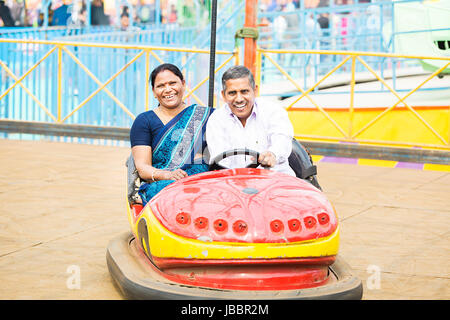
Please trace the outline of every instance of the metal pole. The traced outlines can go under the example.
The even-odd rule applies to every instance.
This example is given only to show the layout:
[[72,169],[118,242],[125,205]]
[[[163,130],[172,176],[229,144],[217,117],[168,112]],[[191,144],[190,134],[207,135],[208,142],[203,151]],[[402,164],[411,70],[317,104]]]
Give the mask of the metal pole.
[[[250,38],[244,38],[244,64],[255,76],[256,66],[256,43],[257,45],[256,39]],[[245,13],[245,20],[244,27],[252,28],[256,28],[257,16],[257,6],[258,0],[246,0]]]
[[217,11],[217,0],[213,0],[211,4],[212,5],[211,10],[211,24],[210,47],[210,62],[209,85],[209,89],[208,106],[213,108],[214,104],[214,98],[215,64],[216,41],[216,33]]

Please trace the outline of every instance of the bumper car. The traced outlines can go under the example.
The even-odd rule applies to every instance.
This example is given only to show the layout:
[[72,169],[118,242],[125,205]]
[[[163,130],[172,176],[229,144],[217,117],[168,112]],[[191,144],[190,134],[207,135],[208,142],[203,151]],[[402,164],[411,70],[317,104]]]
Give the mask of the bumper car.
[[289,163],[296,173],[297,177],[257,168],[257,163],[245,168],[227,169],[219,165],[219,160],[235,154],[249,154],[257,159],[258,153],[245,149],[228,151],[215,159],[210,171],[190,176],[173,183],[162,190],[144,206],[133,202],[133,191],[137,176],[132,157],[127,161],[129,190],[127,212],[131,230],[110,241],[106,257],[109,271],[117,287],[127,299],[237,299],[241,300],[288,299],[362,299],[362,282],[353,275],[349,266],[338,256],[339,238],[339,221],[334,209],[321,190],[316,177],[316,170],[302,146],[295,140]]

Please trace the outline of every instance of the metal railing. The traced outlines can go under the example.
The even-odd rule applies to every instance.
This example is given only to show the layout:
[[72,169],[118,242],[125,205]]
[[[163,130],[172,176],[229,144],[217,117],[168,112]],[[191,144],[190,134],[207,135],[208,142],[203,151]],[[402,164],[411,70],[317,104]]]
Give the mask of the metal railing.
[[[263,62],[272,64],[288,82],[294,86],[297,92],[292,92],[288,95],[297,95],[285,108],[292,112],[301,111],[302,107],[295,107],[302,99],[307,99],[310,106],[316,111],[320,112],[329,123],[340,133],[334,136],[302,134],[297,134],[298,138],[329,141],[356,142],[376,144],[412,146],[432,147],[450,149],[450,101],[446,101],[441,107],[447,108],[443,110],[444,120],[443,128],[447,130],[446,134],[442,135],[442,129],[438,130],[419,114],[411,104],[405,101],[412,95],[425,87],[428,82],[437,76],[450,65],[450,57],[404,55],[389,53],[361,52],[335,51],[307,50],[272,50],[257,48],[257,72],[256,82],[261,86],[261,80],[264,76],[264,69],[260,66]],[[359,138],[364,133],[401,104],[420,122],[423,127],[437,138],[437,144],[425,144],[418,141],[401,141],[373,139],[369,140]],[[419,84],[409,89],[396,90],[385,78],[380,70],[376,71],[365,61],[372,57],[377,57],[385,59],[438,60],[443,62],[443,66],[431,73],[421,75],[425,78]],[[373,92],[380,93],[390,92],[398,100],[392,105],[383,106],[382,111],[366,123],[359,123],[356,127],[355,114],[358,107],[355,103],[356,88],[356,68],[357,62],[373,76],[372,81],[377,81],[388,90]],[[290,75],[271,55],[276,54],[309,55],[339,55],[342,59],[322,77],[308,88]],[[320,94],[318,87],[339,70],[345,66],[347,62],[351,63],[350,78],[345,84],[350,87],[349,91],[345,90],[327,92],[335,96],[345,94],[349,96],[349,103],[347,108],[341,108],[341,112],[347,113],[347,126],[343,127],[325,110],[331,106],[322,106],[314,100]],[[450,91],[450,83],[446,81],[447,86],[430,88],[436,90],[436,94],[448,95]],[[415,130],[418,128],[402,128],[406,130]]]
[[[0,68],[2,72],[0,80],[0,118],[32,121],[125,127],[129,127],[137,114],[154,107],[158,104],[152,95],[149,80],[151,70],[162,62],[172,62],[181,67],[187,81],[186,99],[191,102],[205,105],[207,95],[208,69],[203,66],[209,59],[209,50],[147,46],[50,41],[10,40],[0,38],[0,47],[5,43],[14,44],[15,49],[1,55],[8,58],[0,61]],[[216,72],[221,72],[222,68],[233,60],[237,62],[238,52],[217,50],[218,55]],[[184,63],[189,60],[189,64]]]

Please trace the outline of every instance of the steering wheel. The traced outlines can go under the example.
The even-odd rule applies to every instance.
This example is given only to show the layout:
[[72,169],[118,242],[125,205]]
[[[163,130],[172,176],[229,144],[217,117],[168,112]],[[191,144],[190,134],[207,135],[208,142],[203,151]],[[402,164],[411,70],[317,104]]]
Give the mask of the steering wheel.
[[254,157],[255,158],[255,162],[248,165],[244,168],[256,168],[261,164],[258,160],[259,156],[259,152],[249,149],[237,148],[239,149],[234,149],[226,151],[216,156],[212,161],[210,165],[209,170],[211,170],[230,169],[219,164],[220,161],[228,157],[238,155],[249,155]]

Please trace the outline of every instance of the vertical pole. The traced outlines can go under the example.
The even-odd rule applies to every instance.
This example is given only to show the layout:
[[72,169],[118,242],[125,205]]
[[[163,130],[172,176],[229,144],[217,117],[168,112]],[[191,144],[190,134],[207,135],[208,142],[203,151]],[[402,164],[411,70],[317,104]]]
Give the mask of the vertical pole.
[[[256,39],[250,38],[244,38],[244,64],[254,75],[256,70]],[[257,14],[257,0],[246,0],[245,11],[245,18],[244,27],[252,28],[256,28]]]
[[145,111],[148,111],[149,109],[149,94],[150,86],[149,88],[150,76],[150,62],[149,60],[150,56],[150,52],[148,51],[146,51],[145,58],[145,80],[146,78],[145,87]]
[[354,99],[355,79],[355,72],[356,56],[352,56],[352,64],[351,79],[351,83],[350,102],[350,110],[349,125],[348,138],[353,139],[352,134],[353,128],[354,108]]
[[61,121],[61,117],[62,111],[61,113],[62,103],[62,48],[58,46],[58,66],[57,87],[57,122],[60,123]]
[[259,92],[261,83],[261,79],[262,75],[261,76],[262,70],[262,52],[259,50],[257,50],[256,57],[256,74],[254,74],[257,87],[258,87],[258,91],[256,93],[257,96],[259,96]]
[[214,98],[215,64],[216,40],[216,31],[217,9],[217,0],[212,0],[211,7],[211,22],[210,45],[210,59],[209,82],[209,89],[208,106],[213,108],[214,104]]

